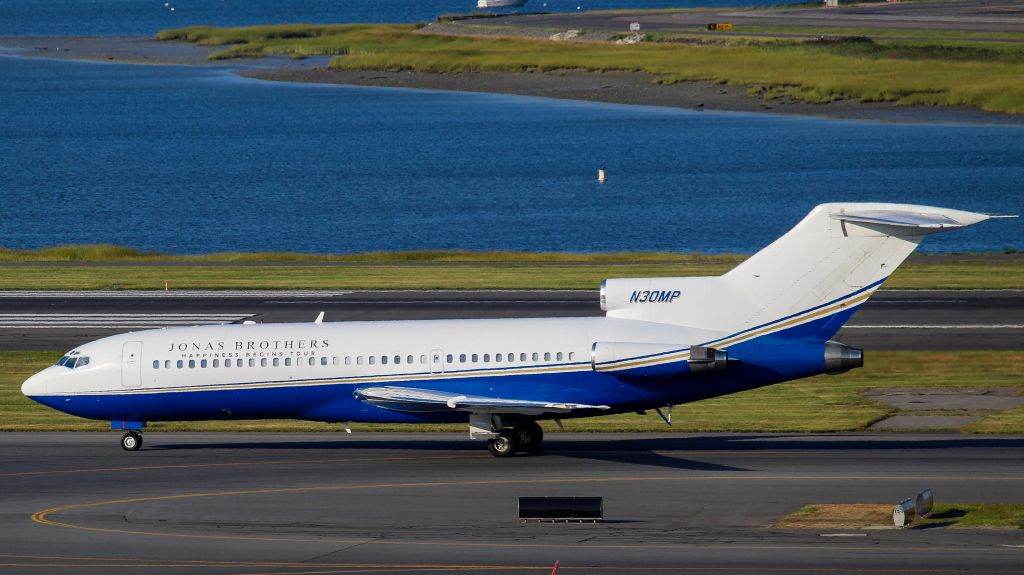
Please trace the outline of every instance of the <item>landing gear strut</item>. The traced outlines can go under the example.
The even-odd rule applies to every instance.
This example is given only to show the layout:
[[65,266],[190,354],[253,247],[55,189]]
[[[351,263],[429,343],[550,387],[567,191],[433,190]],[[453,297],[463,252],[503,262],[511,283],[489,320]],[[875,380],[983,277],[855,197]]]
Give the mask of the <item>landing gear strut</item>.
[[500,431],[498,437],[488,440],[488,451],[496,457],[509,457],[514,455],[518,450],[530,453],[536,453],[540,451],[540,446],[543,439],[543,429],[534,421],[524,421],[516,424],[510,429],[504,429]]
[[121,438],[121,448],[127,451],[136,451],[140,449],[143,443],[142,433],[132,430],[124,433]]

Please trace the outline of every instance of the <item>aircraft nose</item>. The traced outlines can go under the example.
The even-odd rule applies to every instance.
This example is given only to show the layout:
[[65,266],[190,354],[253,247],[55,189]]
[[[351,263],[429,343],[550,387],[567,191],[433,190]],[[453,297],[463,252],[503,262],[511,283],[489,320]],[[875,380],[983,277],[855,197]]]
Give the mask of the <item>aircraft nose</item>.
[[21,393],[27,397],[43,395],[45,392],[45,380],[48,379],[46,372],[48,370],[43,370],[24,381],[21,387]]

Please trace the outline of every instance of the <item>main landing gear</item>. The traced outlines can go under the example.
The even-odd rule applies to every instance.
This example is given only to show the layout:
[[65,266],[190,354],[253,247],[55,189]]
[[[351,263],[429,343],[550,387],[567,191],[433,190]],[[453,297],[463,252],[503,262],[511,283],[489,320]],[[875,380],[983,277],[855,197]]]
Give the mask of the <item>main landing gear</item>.
[[496,457],[511,457],[518,451],[523,451],[529,453],[536,453],[540,451],[540,447],[543,440],[543,429],[534,421],[517,422],[511,429],[502,429],[497,437],[488,440],[488,451]]
[[131,430],[124,433],[121,438],[121,448],[127,451],[136,451],[140,449],[143,443],[142,434],[135,430]]

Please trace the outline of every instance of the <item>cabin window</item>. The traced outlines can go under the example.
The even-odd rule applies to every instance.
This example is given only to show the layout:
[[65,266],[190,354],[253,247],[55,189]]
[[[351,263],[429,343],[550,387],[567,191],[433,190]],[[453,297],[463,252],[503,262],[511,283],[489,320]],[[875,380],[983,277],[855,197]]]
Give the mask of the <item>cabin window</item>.
[[200,363],[200,367],[204,369],[208,367],[208,362],[206,359],[202,359]]
[[212,361],[212,367],[214,368],[218,368],[220,365],[219,359],[215,359],[213,360]]
[[471,356],[471,360],[474,364],[475,363],[479,361],[479,357],[478,354],[472,354]]
[[569,352],[568,356],[568,360],[572,362],[575,358],[575,356],[574,352]]
[[224,368],[228,368],[232,367],[232,360],[230,359],[225,359],[224,364]]
[[[454,360],[454,358],[453,354],[447,354],[446,359],[447,364],[452,364]],[[439,356],[435,356],[435,362],[439,361]]]
[[249,358],[248,361],[248,367],[255,367],[255,359],[253,358]]
[[171,361],[169,360],[165,360],[164,364],[164,368],[168,370],[171,366]]
[[336,366],[340,364],[340,359],[338,356],[334,356],[332,359],[332,364]]
[[351,365],[352,361],[352,357],[350,356],[346,356],[344,362],[345,365]]
[[401,362],[401,356],[397,355],[395,355],[394,358],[394,364],[400,364]]
[[533,352],[532,355],[532,360],[534,361],[538,361],[539,359],[539,355],[537,352]]
[[183,360],[177,360],[176,365],[179,369],[183,368]]
[[483,362],[488,363],[490,362],[490,354],[483,354]]
[[459,359],[460,363],[465,363],[467,358],[466,354],[460,354]]
[[364,360],[363,356],[357,356],[357,365],[363,365]]
[[315,364],[315,359],[314,357],[310,357],[308,360],[308,365],[310,366],[314,366]]
[[[420,356],[419,360],[420,364],[426,364],[427,362],[427,356],[425,355],[420,355]],[[440,359],[439,356],[438,359]]]
[[499,354],[495,354],[495,362],[502,362],[503,357],[501,353],[497,353]]
[[284,364],[287,368],[287,366],[291,366],[292,362],[292,358],[288,357],[286,357],[284,361]]
[[267,358],[261,358],[260,363],[260,367],[262,367],[264,368],[268,366],[268,363]]
[[526,362],[527,360],[527,354],[525,353],[520,353],[520,359],[519,357],[520,362]]
[[[415,359],[412,355],[408,355],[406,359],[407,364],[413,364]],[[425,359],[425,356],[421,356],[421,359]],[[421,363],[423,363],[422,360]]]
[[322,356],[320,359],[320,363],[322,366],[326,366],[328,364],[328,360],[327,356]]
[[160,364],[159,360],[154,360],[152,365],[153,369],[159,369]]
[[195,360],[189,360],[188,365],[188,366],[190,369],[194,369],[196,364],[195,365]]
[[545,352],[544,355],[544,360],[546,361],[550,361],[551,359],[551,353],[549,352]]
[[558,361],[562,361],[563,359],[563,353],[561,352],[557,352],[556,356],[556,360]]
[[274,367],[278,367],[280,364],[280,359],[275,357],[275,358],[272,359],[272,364]]
[[388,362],[388,357],[386,356],[381,356],[381,363],[382,365],[386,365]]

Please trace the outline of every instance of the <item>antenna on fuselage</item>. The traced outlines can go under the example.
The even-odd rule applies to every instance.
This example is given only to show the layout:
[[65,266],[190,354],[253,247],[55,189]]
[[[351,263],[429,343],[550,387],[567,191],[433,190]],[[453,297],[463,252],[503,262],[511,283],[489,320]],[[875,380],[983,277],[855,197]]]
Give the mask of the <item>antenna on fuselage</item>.
[[325,315],[325,311],[321,311],[318,315],[314,321],[314,323],[318,324],[322,323]]

